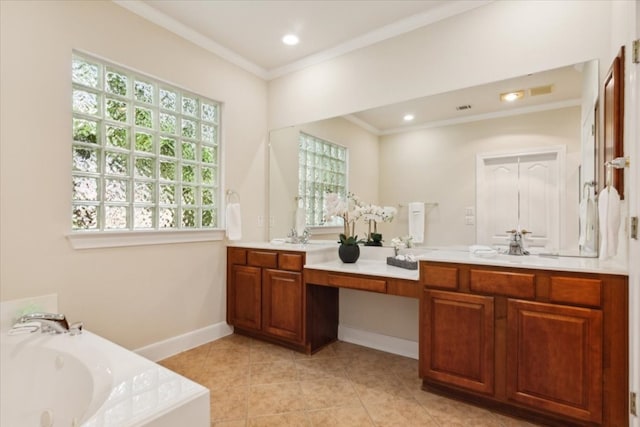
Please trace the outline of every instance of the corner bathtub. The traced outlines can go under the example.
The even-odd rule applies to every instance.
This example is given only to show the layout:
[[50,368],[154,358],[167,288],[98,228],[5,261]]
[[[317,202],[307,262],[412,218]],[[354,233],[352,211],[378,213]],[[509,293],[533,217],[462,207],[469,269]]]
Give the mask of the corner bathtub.
[[209,390],[105,339],[86,331],[80,335],[72,336],[68,334],[50,335],[38,332],[11,336],[4,327],[0,335],[0,425],[8,427],[62,427],[144,426],[163,427],[183,425],[209,427]]

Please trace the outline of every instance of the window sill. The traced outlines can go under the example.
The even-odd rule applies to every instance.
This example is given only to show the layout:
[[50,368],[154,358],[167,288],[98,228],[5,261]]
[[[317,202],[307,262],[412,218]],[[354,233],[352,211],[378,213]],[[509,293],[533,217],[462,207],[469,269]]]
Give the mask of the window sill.
[[77,232],[71,233],[66,236],[70,242],[73,249],[88,249],[114,247],[139,246],[148,245],[198,242],[211,241],[221,241],[224,239],[225,229],[214,229],[212,230],[178,230],[156,231],[128,231],[124,232],[120,231],[106,232]]

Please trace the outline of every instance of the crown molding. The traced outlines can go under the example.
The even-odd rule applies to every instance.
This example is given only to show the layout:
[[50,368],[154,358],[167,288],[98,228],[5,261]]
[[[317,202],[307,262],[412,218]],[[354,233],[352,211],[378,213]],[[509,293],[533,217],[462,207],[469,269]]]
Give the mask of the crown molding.
[[448,2],[438,8],[400,20],[352,39],[334,47],[306,57],[283,66],[271,69],[266,69],[260,66],[209,38],[141,1],[121,0],[112,0],[112,2],[173,33],[249,72],[265,80],[271,80],[302,69],[371,45],[409,32],[455,15],[463,13],[490,3],[496,0],[463,0]]
[[268,70],[248,60],[242,56],[227,48],[176,20],[146,4],[141,1],[121,0],[111,0],[116,4],[165,29],[208,51],[217,55],[235,65],[265,80],[268,80],[269,75]]

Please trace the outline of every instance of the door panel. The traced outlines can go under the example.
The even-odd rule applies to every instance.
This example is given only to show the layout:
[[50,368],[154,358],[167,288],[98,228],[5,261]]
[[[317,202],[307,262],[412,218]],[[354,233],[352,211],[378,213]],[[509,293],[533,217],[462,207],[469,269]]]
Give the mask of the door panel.
[[231,323],[236,326],[260,330],[261,324],[261,269],[257,267],[237,265],[233,265],[231,269],[232,276],[230,281],[229,296],[231,303],[228,308],[231,310],[230,317]]
[[602,417],[602,312],[597,310],[516,300],[509,300],[508,305],[507,366],[507,394],[509,399],[559,414],[587,421],[600,422]]
[[263,302],[262,306],[263,320],[263,331],[270,334],[297,342],[302,342],[303,318],[303,289],[301,273],[267,269],[263,273]]
[[425,340],[420,353],[421,376],[431,379],[487,394],[494,394],[494,311],[493,298],[481,296],[426,290],[422,301],[421,316],[421,340]]

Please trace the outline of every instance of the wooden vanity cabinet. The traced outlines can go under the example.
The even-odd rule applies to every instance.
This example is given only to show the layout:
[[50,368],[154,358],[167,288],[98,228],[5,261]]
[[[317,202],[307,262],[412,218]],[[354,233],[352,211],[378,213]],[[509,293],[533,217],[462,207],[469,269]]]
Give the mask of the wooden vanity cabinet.
[[302,278],[302,271],[304,263],[304,253],[227,247],[227,322],[234,327],[235,332],[272,341],[298,349],[304,349],[304,288]]
[[509,268],[422,261],[420,281],[423,287],[420,308],[420,375],[423,380],[423,388],[478,403],[548,425],[567,426],[628,426],[628,288],[627,277],[623,276]]
[[493,395],[494,389],[494,321],[493,298],[489,297],[431,290],[425,289],[422,303],[421,318],[424,329],[419,343],[423,350],[421,356],[421,376],[450,384],[476,392]]

